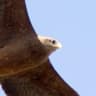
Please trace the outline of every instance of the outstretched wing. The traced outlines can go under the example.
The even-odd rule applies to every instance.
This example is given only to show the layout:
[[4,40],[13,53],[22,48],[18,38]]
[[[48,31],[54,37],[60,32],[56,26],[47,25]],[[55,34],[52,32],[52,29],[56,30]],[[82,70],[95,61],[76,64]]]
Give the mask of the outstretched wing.
[[50,62],[51,61],[48,61],[44,64],[46,67],[42,75],[41,80],[42,83],[40,83],[44,85],[42,86],[46,86],[47,89],[51,91],[49,92],[53,92],[55,94],[57,94],[52,96],[57,96],[55,95],[59,96],[77,96],[79,95],[75,92],[77,91],[75,91],[62,79],[61,78],[53,68]]
[[[11,71],[15,71],[19,68],[18,72],[19,71],[25,66],[29,66],[24,64],[25,63],[28,61],[24,61],[22,62],[23,64],[21,64],[21,58],[22,60],[26,60],[26,58],[28,58],[32,59],[31,52],[32,53],[35,49],[35,51],[38,49],[34,48],[33,49],[33,45],[39,44],[40,46],[39,39],[38,41],[37,36],[29,20],[27,13],[25,4],[25,0],[0,0],[0,77],[1,77],[7,74],[12,73],[14,73]],[[13,64],[17,62],[19,64]],[[31,56],[31,57],[27,57],[30,56]],[[14,68],[11,67],[13,66]],[[17,51],[18,49],[18,53]],[[21,66],[23,67],[20,67]]]
[[8,40],[12,39],[19,35],[19,37],[26,34],[31,34],[33,37],[37,35],[36,34],[30,23],[27,13],[25,5],[25,0],[17,0],[19,1],[15,0],[0,0],[0,47],[3,47],[4,44],[8,42]]
[[3,81],[2,86],[3,84],[3,88],[8,95],[9,96],[22,96],[20,95],[27,96],[80,96],[75,92],[77,91],[75,91],[63,80],[62,80],[56,72],[51,65],[49,61],[47,61],[47,62],[37,68],[33,70],[31,70],[16,77],[16,76],[9,79],[5,79],[7,80]]

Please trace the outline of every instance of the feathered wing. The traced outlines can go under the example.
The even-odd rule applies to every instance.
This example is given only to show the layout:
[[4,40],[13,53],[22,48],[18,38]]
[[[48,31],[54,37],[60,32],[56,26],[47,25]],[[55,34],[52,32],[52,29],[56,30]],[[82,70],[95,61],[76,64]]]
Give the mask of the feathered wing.
[[[40,43],[37,38],[37,36],[31,24],[30,23],[27,13],[25,5],[25,0],[0,0],[0,77],[4,76],[5,75],[11,74],[17,70],[19,71],[24,67],[24,69],[27,65],[23,63],[30,61],[33,57],[33,59],[36,58],[31,56],[31,52],[33,52],[39,50],[33,47],[35,44],[37,47],[38,43],[40,46]],[[28,58],[30,59],[27,61],[26,60]],[[21,61],[24,60],[25,58],[25,61]],[[18,64],[15,63],[17,62]],[[23,64],[21,64],[22,62]],[[18,69],[19,67],[19,70]]]
[[59,76],[55,71],[51,65],[49,61],[47,61],[47,62],[37,68],[33,70],[31,70],[18,76],[13,77],[4,81],[3,82],[2,84],[4,89],[7,94],[10,94],[7,96],[22,96],[20,95],[27,96],[79,96],[66,82],[59,77]]
[[42,85],[46,86],[47,89],[51,91],[50,92],[54,93],[54,95],[52,96],[57,96],[55,95],[60,96],[77,96],[79,95],[75,92],[77,91],[75,91],[62,79],[61,78],[53,68],[51,63],[49,62],[51,61],[48,61],[44,64],[46,67],[42,75],[41,81],[42,83],[40,84],[44,84]]
[[[20,36],[20,34],[22,35],[32,33],[32,36],[36,36],[36,34],[30,23],[27,13],[25,5],[25,0],[19,0],[17,3],[17,0],[0,0],[0,41],[1,41],[5,42],[3,41],[6,40],[13,38],[11,37],[15,38],[15,36],[19,34]],[[1,45],[2,42],[0,42]]]

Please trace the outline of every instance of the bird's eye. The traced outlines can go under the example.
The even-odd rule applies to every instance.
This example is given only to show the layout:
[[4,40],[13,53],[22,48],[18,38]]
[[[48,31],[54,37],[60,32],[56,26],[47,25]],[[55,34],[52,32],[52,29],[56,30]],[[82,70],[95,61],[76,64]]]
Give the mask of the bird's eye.
[[54,40],[51,42],[54,44],[57,42]]

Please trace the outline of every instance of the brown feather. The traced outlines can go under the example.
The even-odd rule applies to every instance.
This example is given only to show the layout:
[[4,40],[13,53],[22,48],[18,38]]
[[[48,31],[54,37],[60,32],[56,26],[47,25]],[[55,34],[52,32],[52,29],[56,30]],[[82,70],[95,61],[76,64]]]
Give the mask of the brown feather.
[[2,83],[3,87],[5,90],[7,94],[11,94],[8,96],[22,96],[20,95],[27,96],[78,96],[78,94],[64,81],[63,81],[53,68],[48,60],[47,62],[43,64],[43,65],[36,68],[32,70],[30,70],[24,73],[22,73],[17,76],[18,75],[8,78],[10,79],[7,79]]
[[[29,19],[27,15],[25,4],[24,0],[19,0],[17,3],[17,0],[0,0],[0,10],[1,8],[0,15],[0,77],[15,74],[13,73],[21,72],[23,68],[24,71],[30,67],[29,65],[36,66],[36,64],[34,63],[41,62],[42,60],[45,56],[41,54],[45,54],[44,48],[43,47],[37,38],[37,36],[33,28],[30,23]],[[37,61],[36,59],[39,55],[40,57],[41,58]],[[42,51],[39,51],[40,49]],[[39,50],[37,49],[39,48]],[[39,44],[39,47],[38,46]],[[37,53],[39,54],[36,54]]]
[[51,65],[49,61],[47,61],[48,55],[44,47],[40,42],[38,39],[36,34],[32,26],[31,25],[27,14],[24,0],[0,0],[0,79],[2,79],[1,84],[2,82],[2,86],[8,96],[78,96],[78,95],[66,82],[62,80],[54,70]]
[[0,0],[0,47],[4,47],[5,44],[9,43],[8,40],[9,42],[11,38],[11,40],[14,38],[19,37],[19,38],[23,36],[30,35],[32,35],[32,37],[36,37],[36,34],[32,26],[31,25],[26,11],[25,2],[24,0],[19,0],[17,3],[17,0]]

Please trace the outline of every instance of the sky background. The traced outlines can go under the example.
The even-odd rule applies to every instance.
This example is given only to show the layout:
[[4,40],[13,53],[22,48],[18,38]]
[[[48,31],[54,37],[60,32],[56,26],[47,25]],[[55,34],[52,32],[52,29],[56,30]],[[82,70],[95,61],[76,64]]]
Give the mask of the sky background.
[[[82,96],[96,96],[96,76],[95,78],[96,70],[96,0],[26,0],[28,10],[30,18],[35,29],[38,34],[42,35],[49,36],[53,37],[57,39],[61,42],[63,47],[56,52],[51,55],[50,58],[52,63],[54,67],[63,79]],[[0,96],[5,96],[1,90],[0,92]]]

